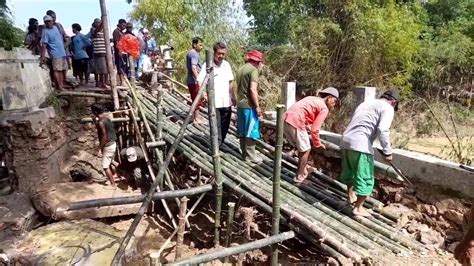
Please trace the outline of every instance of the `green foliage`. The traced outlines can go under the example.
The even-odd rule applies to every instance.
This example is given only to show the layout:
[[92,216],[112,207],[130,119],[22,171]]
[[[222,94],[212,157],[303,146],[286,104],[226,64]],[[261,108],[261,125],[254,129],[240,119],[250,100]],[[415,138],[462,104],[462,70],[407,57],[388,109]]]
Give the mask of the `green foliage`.
[[23,32],[15,27],[13,25],[10,15],[10,11],[6,3],[6,0],[0,0],[0,47],[10,50],[14,47],[18,47],[22,44]]
[[191,47],[191,39],[196,36],[203,38],[205,47],[212,50],[212,45],[218,41],[222,41],[226,43],[228,47],[228,60],[235,66],[243,62],[242,51],[245,41],[245,33],[241,24],[240,25],[239,11],[236,5],[230,0],[199,1],[181,0],[142,0],[137,2],[131,17],[137,20],[153,32],[157,36],[159,44],[169,44],[175,48],[173,54],[178,72],[178,76],[184,79],[185,75],[185,56],[187,52]]

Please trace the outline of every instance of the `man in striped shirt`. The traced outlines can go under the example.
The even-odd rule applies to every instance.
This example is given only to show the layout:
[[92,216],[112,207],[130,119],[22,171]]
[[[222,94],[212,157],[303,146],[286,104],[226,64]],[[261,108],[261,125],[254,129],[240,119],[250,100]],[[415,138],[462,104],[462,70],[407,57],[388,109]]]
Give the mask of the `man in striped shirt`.
[[92,34],[93,53],[95,64],[95,73],[97,76],[96,83],[96,87],[103,88],[108,88],[105,84],[106,78],[108,73],[107,69],[106,56],[106,51],[105,38],[103,30],[103,25],[100,18],[94,19]]

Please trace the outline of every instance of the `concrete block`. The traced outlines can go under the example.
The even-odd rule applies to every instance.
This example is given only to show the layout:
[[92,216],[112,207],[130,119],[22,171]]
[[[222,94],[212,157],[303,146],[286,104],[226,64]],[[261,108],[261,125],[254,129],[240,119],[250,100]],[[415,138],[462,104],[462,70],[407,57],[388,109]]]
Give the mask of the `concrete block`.
[[285,105],[286,109],[286,110],[292,106],[296,101],[296,82],[283,82],[281,92],[281,103]]
[[51,82],[48,71],[39,66],[39,58],[31,54],[29,50],[22,48],[17,48],[12,51],[6,51],[0,48],[0,93],[3,110],[32,111],[38,109],[41,104],[43,104],[52,92]]
[[359,86],[354,88],[353,87],[352,91],[355,97],[356,101],[355,107],[356,107],[361,103],[367,100],[374,99],[375,99],[377,91],[378,90],[374,87],[369,87]]

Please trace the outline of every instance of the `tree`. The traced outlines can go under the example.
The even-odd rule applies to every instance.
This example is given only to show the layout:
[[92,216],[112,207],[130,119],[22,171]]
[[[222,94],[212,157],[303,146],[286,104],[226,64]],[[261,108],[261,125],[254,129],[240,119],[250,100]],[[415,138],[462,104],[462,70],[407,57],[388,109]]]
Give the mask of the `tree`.
[[14,27],[10,16],[10,11],[6,3],[6,0],[0,0],[0,47],[7,48],[5,49],[10,50],[14,47],[20,46],[22,42],[22,32],[19,28]]

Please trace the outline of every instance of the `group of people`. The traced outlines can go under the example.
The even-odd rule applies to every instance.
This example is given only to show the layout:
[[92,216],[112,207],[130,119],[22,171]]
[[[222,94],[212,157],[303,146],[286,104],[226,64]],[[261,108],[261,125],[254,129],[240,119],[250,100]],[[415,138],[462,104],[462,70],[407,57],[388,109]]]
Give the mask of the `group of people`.
[[151,72],[153,68],[152,62],[156,54],[157,43],[149,31],[145,29],[140,29],[140,36],[135,36],[132,23],[127,23],[124,19],[120,19],[116,28],[113,32],[111,43],[113,47],[112,51],[115,60],[115,69],[111,70],[107,67],[106,55],[107,51],[106,38],[110,37],[104,35],[103,23],[100,18],[94,19],[88,34],[83,34],[81,25],[77,23],[71,25],[73,36],[68,36],[62,24],[56,21],[56,13],[49,9],[43,19],[44,24],[40,25],[37,19],[30,17],[28,29],[24,42],[25,47],[32,51],[34,55],[40,56],[40,62],[48,66],[50,70],[51,79],[58,91],[64,90],[66,85],[66,71],[72,67],[74,77],[82,84],[89,84],[90,73],[93,73],[96,87],[107,89],[110,75],[117,73],[119,78],[119,85],[121,85],[125,74],[130,78],[130,63],[127,53],[118,49],[123,36],[132,37],[138,44],[140,53],[138,59],[133,67],[137,78],[143,73]]
[[[341,146],[343,150],[341,181],[348,185],[348,203],[353,204],[353,214],[365,216],[371,215],[363,207],[364,200],[373,192],[374,184],[374,155],[373,142],[378,136],[382,149],[382,153],[386,161],[391,161],[390,127],[401,96],[395,88],[385,92],[379,99],[369,100],[359,105],[355,111],[342,137]],[[218,120],[219,145],[223,146],[229,128],[233,106],[237,106],[237,128],[240,144],[242,159],[257,164],[262,161],[255,149],[256,142],[260,137],[260,128],[259,121],[262,115],[262,111],[259,102],[258,87],[259,71],[262,67],[263,55],[260,51],[253,50],[245,55],[246,63],[233,75],[231,66],[225,59],[227,51],[226,45],[220,41],[213,46],[214,56],[212,62],[217,120]],[[335,88],[329,87],[320,91],[317,96],[307,96],[288,108],[284,116],[284,133],[287,139],[298,151],[298,164],[297,171],[294,181],[299,184],[306,179],[309,173],[307,166],[311,149],[326,149],[321,142],[319,134],[321,127],[330,111],[334,109],[339,99],[339,91]],[[188,76],[187,85],[193,102],[201,87],[205,85],[206,66],[200,64],[200,52],[203,47],[201,38],[195,37],[191,43],[192,47],[188,52],[186,58],[186,64]],[[195,123],[201,123],[202,119],[199,115],[197,108],[193,119]]]

